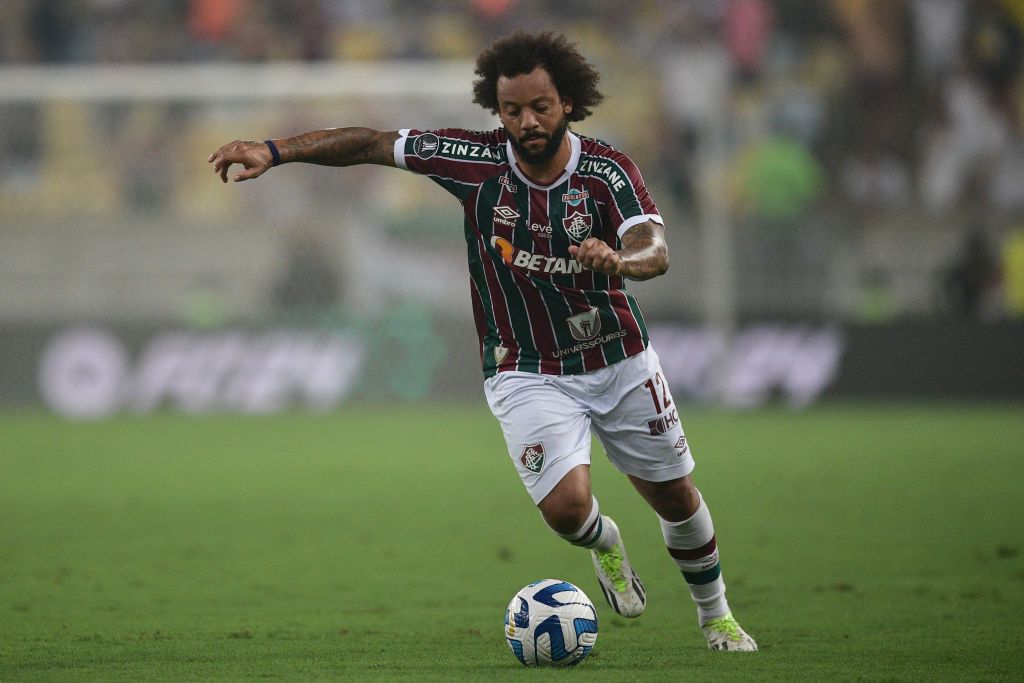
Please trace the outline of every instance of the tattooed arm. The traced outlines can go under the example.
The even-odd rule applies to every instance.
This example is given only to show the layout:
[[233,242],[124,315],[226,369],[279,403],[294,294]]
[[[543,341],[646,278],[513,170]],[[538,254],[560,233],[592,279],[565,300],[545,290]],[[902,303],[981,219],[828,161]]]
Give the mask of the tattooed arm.
[[[333,166],[347,166],[359,164],[374,164],[395,166],[393,151],[395,142],[399,136],[397,132],[352,127],[321,130],[286,138],[272,140],[279,153],[280,163],[301,162]],[[269,146],[263,142],[237,140],[221,147],[208,157],[208,162],[214,164],[214,171],[226,184],[229,167],[236,162],[245,168],[232,178],[236,182],[258,177],[274,165],[273,155]]]
[[664,274],[669,266],[669,256],[662,225],[649,220],[643,223],[630,227],[621,238],[622,249],[617,251],[601,240],[594,238],[587,238],[578,247],[570,246],[569,251],[585,268],[611,275],[618,275],[635,280],[646,280]]

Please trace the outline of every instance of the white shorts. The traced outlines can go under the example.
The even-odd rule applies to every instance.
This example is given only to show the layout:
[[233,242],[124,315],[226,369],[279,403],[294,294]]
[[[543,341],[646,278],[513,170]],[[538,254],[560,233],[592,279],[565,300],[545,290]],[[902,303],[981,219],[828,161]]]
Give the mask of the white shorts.
[[523,482],[535,503],[539,503],[570,470],[581,464],[591,464],[591,425],[613,465],[620,471],[647,481],[667,481],[685,476],[693,470],[694,463],[656,352],[650,346],[645,351],[607,367],[579,375],[545,375],[513,371],[498,373],[485,381],[485,394],[491,410],[501,425],[511,458]]

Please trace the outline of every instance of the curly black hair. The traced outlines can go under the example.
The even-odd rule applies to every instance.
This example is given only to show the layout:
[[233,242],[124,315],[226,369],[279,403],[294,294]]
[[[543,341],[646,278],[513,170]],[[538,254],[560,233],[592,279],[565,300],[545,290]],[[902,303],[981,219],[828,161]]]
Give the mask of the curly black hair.
[[573,110],[565,117],[570,121],[581,121],[592,113],[591,107],[600,103],[604,96],[597,89],[598,73],[564,36],[548,32],[533,34],[520,31],[497,41],[478,56],[474,73],[481,77],[473,83],[474,102],[497,114],[499,109],[497,94],[497,82],[500,76],[511,77],[532,72],[537,67],[543,67],[549,74],[560,96],[572,100]]

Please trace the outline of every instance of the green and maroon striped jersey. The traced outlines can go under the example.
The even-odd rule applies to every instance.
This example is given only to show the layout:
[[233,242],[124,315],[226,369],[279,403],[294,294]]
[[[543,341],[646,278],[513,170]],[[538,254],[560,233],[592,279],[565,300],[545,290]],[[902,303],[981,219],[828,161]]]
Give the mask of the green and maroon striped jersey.
[[397,166],[429,177],[461,201],[464,209],[471,296],[485,378],[511,370],[547,374],[577,374],[601,368],[643,351],[649,342],[646,326],[636,300],[626,292],[623,278],[586,270],[569,254],[568,247],[592,236],[619,250],[622,235],[631,227],[648,220],[663,222],[635,164],[623,153],[600,141],[568,132],[572,153],[565,171],[549,186],[532,181],[519,167],[504,129],[482,132],[453,129],[427,131],[401,130],[394,151]]

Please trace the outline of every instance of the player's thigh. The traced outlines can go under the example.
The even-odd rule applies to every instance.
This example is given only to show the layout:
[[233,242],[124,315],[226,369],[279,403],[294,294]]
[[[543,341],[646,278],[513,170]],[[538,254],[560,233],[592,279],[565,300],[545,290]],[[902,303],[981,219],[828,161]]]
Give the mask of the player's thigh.
[[622,388],[617,401],[606,413],[593,415],[594,428],[611,461],[620,471],[646,481],[663,482],[686,476],[694,469],[694,462],[679,417],[678,411],[659,363],[647,365],[636,363],[629,368],[629,376],[620,377],[617,382]]
[[520,477],[535,503],[542,501],[566,474],[580,464],[590,465],[590,418],[584,405],[558,388],[547,376],[528,373],[509,373],[497,374],[485,382],[485,394],[492,412],[501,425],[511,459]]

